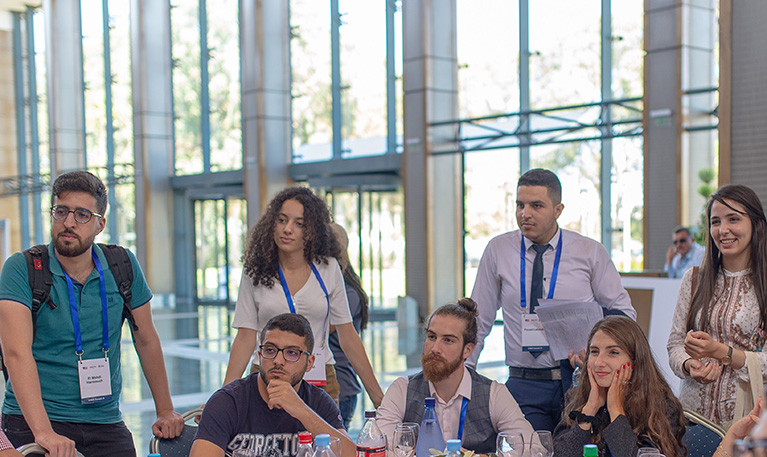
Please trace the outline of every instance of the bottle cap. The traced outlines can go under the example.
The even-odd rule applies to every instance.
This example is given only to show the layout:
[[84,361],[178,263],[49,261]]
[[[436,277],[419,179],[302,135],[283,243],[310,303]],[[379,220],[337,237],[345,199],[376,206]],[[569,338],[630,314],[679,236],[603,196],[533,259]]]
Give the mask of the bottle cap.
[[597,457],[598,455],[598,450],[597,445],[593,444],[585,444],[583,448],[583,456],[586,457]]
[[431,397],[427,397],[426,399],[425,397],[425,406],[428,407],[434,407],[435,405],[435,398]]
[[300,432],[299,435],[299,444],[310,444],[312,441],[312,435],[310,432],[306,431],[304,432]]
[[318,434],[315,438],[315,445],[318,446],[329,446],[330,444],[330,435],[328,434]]
[[364,414],[365,419],[371,418],[375,418],[376,416],[376,410],[366,410]]
[[446,449],[448,452],[455,451],[460,451],[461,447],[461,440],[455,439],[448,439],[446,443]]

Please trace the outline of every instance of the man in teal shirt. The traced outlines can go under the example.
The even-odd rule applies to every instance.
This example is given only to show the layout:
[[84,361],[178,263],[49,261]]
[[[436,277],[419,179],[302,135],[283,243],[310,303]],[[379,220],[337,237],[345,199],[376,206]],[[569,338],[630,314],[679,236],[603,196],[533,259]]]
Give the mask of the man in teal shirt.
[[[16,253],[7,260],[0,274],[0,341],[10,377],[2,409],[2,426],[14,446],[36,441],[53,457],[73,457],[76,449],[87,456],[136,456],[130,432],[122,421],[118,403],[121,390],[120,353],[123,301],[102,250],[93,240],[104,228],[108,193],[102,181],[85,170],[60,175],[53,184],[51,218],[52,243],[48,245],[49,265],[53,281],[50,294],[56,306],[53,310],[44,304],[39,310],[34,331],[31,317],[32,295],[28,280],[28,267],[23,253]],[[132,332],[135,348],[153,395],[158,419],[153,426],[153,434],[165,438],[176,437],[184,427],[182,417],[173,410],[159,337],[153,325],[150,303],[152,295],[136,258],[128,251],[133,271],[131,306],[138,330]]]

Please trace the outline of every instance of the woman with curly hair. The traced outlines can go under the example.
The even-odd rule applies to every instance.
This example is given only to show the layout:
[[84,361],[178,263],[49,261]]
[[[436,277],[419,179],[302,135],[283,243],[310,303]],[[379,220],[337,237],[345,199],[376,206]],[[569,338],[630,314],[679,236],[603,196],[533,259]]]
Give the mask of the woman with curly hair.
[[742,185],[733,184],[720,187],[710,198],[706,210],[709,227],[705,256],[701,268],[688,270],[682,281],[667,346],[670,367],[682,379],[680,399],[684,406],[725,427],[744,416],[752,398],[736,406],[737,391],[749,390],[751,381],[757,383],[754,387],[758,390],[759,376],[763,384],[767,366],[767,293],[767,221],[760,199],[752,189]]
[[335,326],[341,346],[359,375],[374,405],[378,406],[383,396],[359,336],[353,327],[342,274],[337,259],[341,251],[330,227],[330,216],[326,203],[307,188],[293,187],[282,190],[269,204],[264,214],[249,235],[243,259],[244,268],[232,326],[238,329],[231,350],[224,385],[241,377],[258,343],[258,331],[271,317],[289,311],[303,315],[311,322],[315,343],[316,365],[303,379],[323,387],[338,402],[339,388],[335,375],[333,354],[328,348],[328,336],[330,325]]
[[586,363],[588,376],[582,376],[581,383],[570,391],[563,418],[554,431],[554,453],[559,457],[581,457],[584,444],[597,444],[600,456],[625,457],[635,457],[639,447],[654,447],[667,457],[680,457],[687,453],[681,441],[685,431],[682,406],[672,392],[655,362],[646,337],[636,322],[624,316],[609,316],[595,324],[588,338]]

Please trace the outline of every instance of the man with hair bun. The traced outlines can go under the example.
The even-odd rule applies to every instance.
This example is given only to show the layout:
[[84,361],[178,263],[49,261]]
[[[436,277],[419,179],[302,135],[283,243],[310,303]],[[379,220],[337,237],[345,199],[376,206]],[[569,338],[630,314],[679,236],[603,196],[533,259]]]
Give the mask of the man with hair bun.
[[463,448],[484,454],[495,451],[497,434],[503,432],[519,433],[528,438],[533,431],[513,397],[503,385],[478,374],[463,364],[474,349],[477,339],[477,305],[471,298],[464,298],[455,303],[449,303],[435,310],[428,320],[425,330],[426,336],[421,360],[423,371],[408,377],[401,377],[394,381],[387,391],[378,410],[377,421],[380,428],[392,443],[395,425],[400,422],[421,422],[424,410],[424,398],[431,397],[436,398],[436,413],[440,421],[444,439],[461,439]]

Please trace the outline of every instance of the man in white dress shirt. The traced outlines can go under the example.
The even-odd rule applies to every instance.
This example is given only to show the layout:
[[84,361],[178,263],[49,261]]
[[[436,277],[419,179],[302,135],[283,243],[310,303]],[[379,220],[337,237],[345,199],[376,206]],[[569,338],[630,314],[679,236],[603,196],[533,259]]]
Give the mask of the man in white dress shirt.
[[500,235],[490,241],[481,258],[472,295],[478,306],[478,342],[467,362],[468,366],[475,366],[487,335],[495,322],[497,310],[502,307],[506,360],[510,375],[506,384],[535,430],[553,430],[560,419],[565,391],[570,383],[566,372],[563,377],[563,368],[570,362],[555,360],[549,351],[546,338],[556,338],[535,330],[537,318],[533,312],[539,298],[569,299],[585,302],[595,301],[605,309],[606,314],[623,314],[635,320],[636,315],[627,292],[622,286],[620,277],[606,250],[600,243],[571,231],[559,228],[557,220],[563,210],[561,184],[557,176],[549,170],[533,169],[522,175],[518,182],[516,205],[516,218],[520,229]]
[[440,424],[444,439],[461,439],[463,448],[482,454],[495,452],[497,434],[501,432],[521,433],[527,441],[533,430],[515,401],[505,386],[480,375],[464,365],[466,359],[473,351],[477,336],[476,303],[467,297],[454,304],[448,304],[436,309],[427,322],[426,335],[421,361],[423,370],[416,375],[398,378],[388,389],[377,412],[377,422],[382,432],[386,434],[391,444],[396,424],[400,422],[413,422],[420,423],[423,417],[425,397],[435,397],[435,411]]

